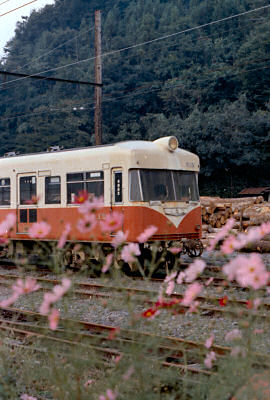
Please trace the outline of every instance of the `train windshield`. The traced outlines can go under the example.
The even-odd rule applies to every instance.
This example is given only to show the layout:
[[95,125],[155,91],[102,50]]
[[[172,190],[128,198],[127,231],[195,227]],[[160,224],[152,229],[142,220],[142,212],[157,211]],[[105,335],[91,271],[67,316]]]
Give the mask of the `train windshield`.
[[199,196],[197,178],[197,173],[189,171],[162,170],[140,169],[132,169],[129,173],[129,195],[131,201],[159,201],[163,202],[178,201],[199,201]]

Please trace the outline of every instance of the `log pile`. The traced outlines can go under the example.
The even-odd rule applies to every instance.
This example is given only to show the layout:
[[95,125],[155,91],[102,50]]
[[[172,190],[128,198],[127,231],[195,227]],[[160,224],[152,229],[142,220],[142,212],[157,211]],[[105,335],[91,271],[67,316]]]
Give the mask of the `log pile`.
[[270,220],[270,205],[263,202],[263,196],[257,197],[224,199],[217,197],[201,197],[202,217],[202,222],[214,228],[220,228],[225,225],[228,219],[232,217],[239,222],[235,227],[237,229],[245,229],[249,226],[259,225],[263,222]]
[[[223,225],[225,225],[229,218],[235,218],[235,223],[233,229],[235,234],[246,231],[252,227],[261,225],[264,222],[270,221],[270,202],[264,202],[262,195],[258,197],[234,198],[201,197],[201,199],[203,230],[202,238],[206,247],[210,239],[214,237]],[[253,244],[249,246],[249,250],[253,251],[270,252],[270,236],[266,236],[262,241]]]

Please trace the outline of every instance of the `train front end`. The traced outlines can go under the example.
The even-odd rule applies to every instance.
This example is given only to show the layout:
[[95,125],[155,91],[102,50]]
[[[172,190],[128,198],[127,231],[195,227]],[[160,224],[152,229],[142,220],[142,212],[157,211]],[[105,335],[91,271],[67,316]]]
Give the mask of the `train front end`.
[[[137,241],[140,234],[150,226],[155,226],[157,229],[148,242],[159,242],[161,247],[178,247],[186,251],[192,256],[197,256],[201,254],[203,249],[200,239],[202,230],[201,223],[201,211],[198,186],[199,159],[197,155],[179,148],[177,139],[173,137],[165,137],[151,142],[139,142],[131,151],[130,164],[128,170],[128,188],[129,206],[125,210],[125,230],[129,230],[129,241]],[[147,247],[150,243],[143,243]]]

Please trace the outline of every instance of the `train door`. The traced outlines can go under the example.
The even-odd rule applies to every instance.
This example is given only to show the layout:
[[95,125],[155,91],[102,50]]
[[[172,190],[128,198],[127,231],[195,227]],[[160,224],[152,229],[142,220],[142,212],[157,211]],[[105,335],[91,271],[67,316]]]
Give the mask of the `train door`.
[[123,173],[121,168],[113,168],[112,171],[112,205],[122,205],[123,203]]
[[34,172],[27,173],[17,174],[17,233],[27,233],[28,230],[32,223],[37,222],[38,196],[37,189],[38,191],[37,180],[37,174]]

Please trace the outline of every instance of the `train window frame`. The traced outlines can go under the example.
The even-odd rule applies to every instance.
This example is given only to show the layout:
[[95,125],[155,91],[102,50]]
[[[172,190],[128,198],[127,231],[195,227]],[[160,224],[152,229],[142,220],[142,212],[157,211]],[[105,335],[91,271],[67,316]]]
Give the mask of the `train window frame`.
[[[10,206],[11,202],[11,179],[8,177],[4,177],[6,178],[0,178],[0,206]],[[8,194],[7,198],[5,198],[6,194]]]
[[[57,175],[58,176],[47,176],[46,175],[44,184],[45,186],[45,204],[61,204],[61,176]],[[51,190],[53,186],[58,186],[58,189],[56,193],[54,192],[56,191]],[[52,182],[52,180],[55,180],[58,179],[58,182]]]
[[[146,202],[155,201],[168,202],[166,201],[182,202],[199,201],[198,180],[198,171],[178,170],[145,169],[133,168],[129,170],[129,201],[134,202]],[[171,181],[165,184],[163,176],[160,182],[156,182],[156,179],[150,180],[157,183],[153,189],[157,188],[160,195],[160,199],[157,193],[155,199],[146,198],[145,184],[142,180],[142,174],[145,170],[147,174],[151,174],[151,171],[157,173],[164,171],[166,171],[168,177],[171,176]],[[180,174],[182,175],[183,184],[181,184],[181,191],[176,186],[177,180],[180,180]],[[183,192],[190,186],[189,195],[185,196]],[[147,197],[152,197],[153,193],[149,192]],[[186,183],[189,175],[191,177],[190,182]],[[165,187],[167,191],[167,195],[165,195]],[[169,183],[172,185],[169,188]],[[147,186],[149,190],[149,185],[147,185]]]
[[[36,175],[28,175],[24,176],[21,176],[19,179],[19,200],[20,200],[19,204],[22,205],[28,204],[28,202],[32,200],[32,198],[37,196],[37,179]],[[26,191],[30,194],[29,198],[23,198],[22,193],[27,192],[24,190],[23,192],[22,187],[22,181],[31,178],[31,181],[23,183],[26,185],[26,184],[30,185],[28,190]]]
[[[71,205],[75,203],[75,199],[78,195],[80,191],[86,191],[90,194],[92,193],[95,197],[99,197],[104,196],[104,171],[100,170],[91,170],[93,171],[75,172],[70,172],[66,174],[66,182],[67,194],[66,192],[67,200],[67,204]],[[98,193],[90,192],[89,189],[91,186],[94,187],[96,186]],[[76,188],[72,193],[71,187]]]

